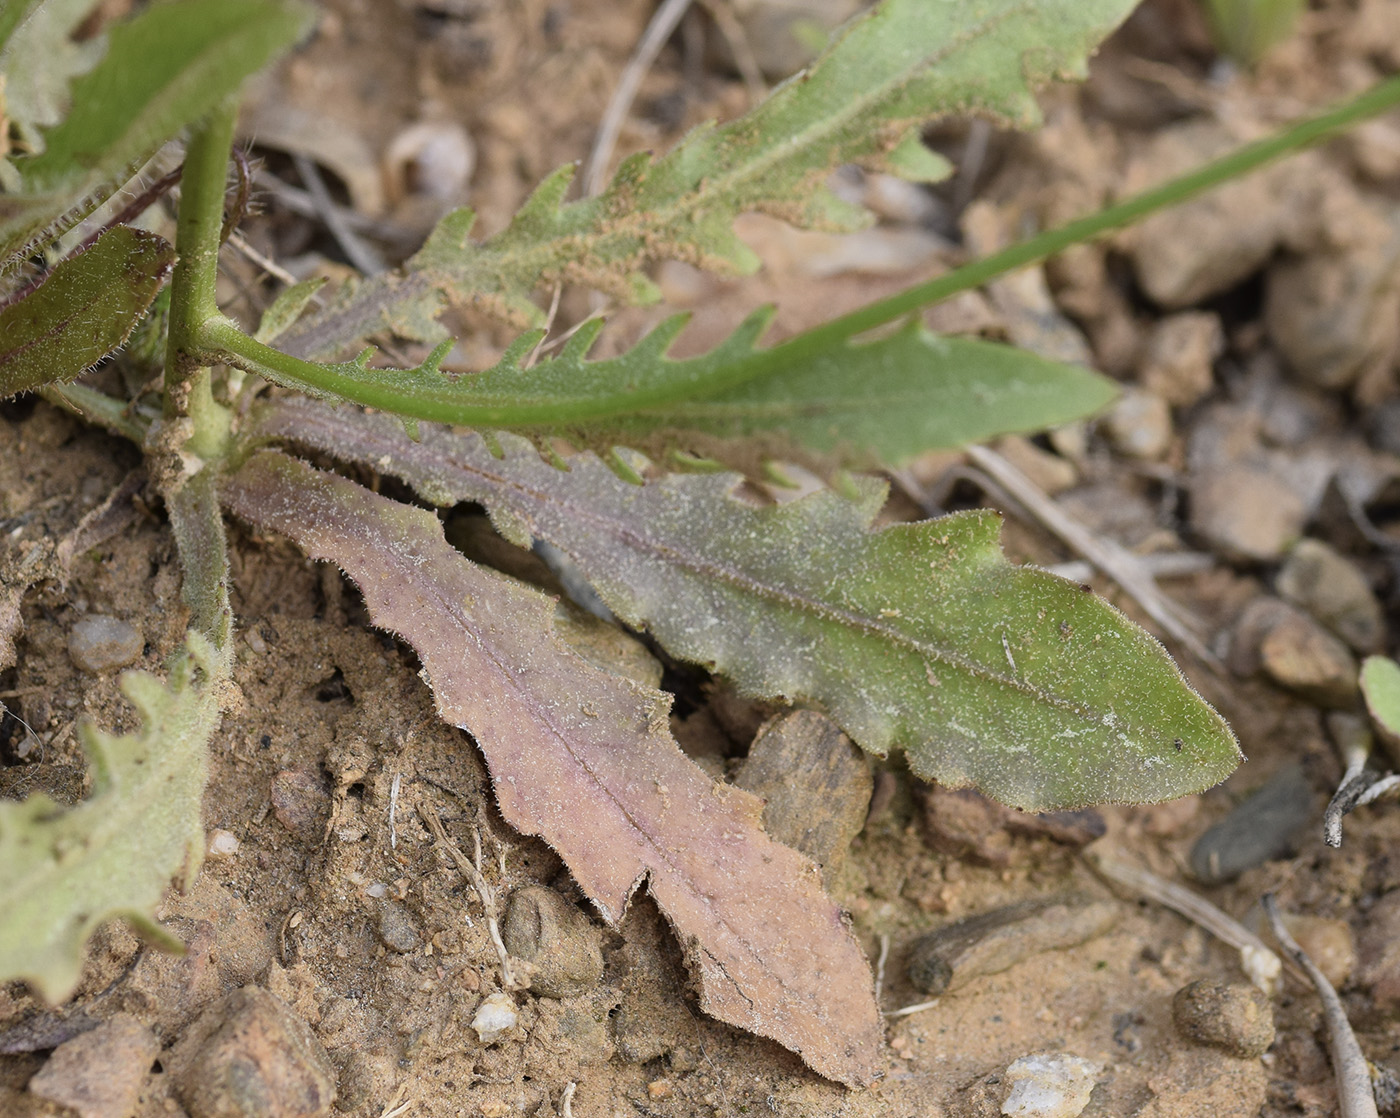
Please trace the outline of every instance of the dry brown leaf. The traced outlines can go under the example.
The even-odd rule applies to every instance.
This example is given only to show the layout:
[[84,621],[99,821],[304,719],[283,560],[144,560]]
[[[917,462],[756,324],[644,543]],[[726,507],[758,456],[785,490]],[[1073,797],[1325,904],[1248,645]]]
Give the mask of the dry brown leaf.
[[589,665],[567,649],[553,631],[553,602],[539,592],[468,561],[446,543],[437,518],[273,451],[256,455],[226,483],[225,505],[255,526],[287,535],[314,558],[336,561],[360,587],[374,624],[399,634],[419,652],[442,718],[472,733],[487,758],[504,818],[521,832],[540,836],[558,851],[604,918],[615,927],[632,893],[644,881],[681,940],[706,1013],[790,1047],[821,1075],[849,1084],[869,1084],[877,1070],[882,1033],[867,960],[835,904],[824,894],[817,868],[796,852],[771,840],[758,825],[762,802],[744,791],[713,782],[681,752],[668,731],[669,696]]

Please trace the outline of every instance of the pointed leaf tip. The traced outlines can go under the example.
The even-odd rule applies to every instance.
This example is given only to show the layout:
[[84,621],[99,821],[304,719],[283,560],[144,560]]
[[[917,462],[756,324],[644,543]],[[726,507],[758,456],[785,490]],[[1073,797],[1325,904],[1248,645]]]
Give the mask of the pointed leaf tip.
[[1233,735],[1220,715],[1194,692],[1160,643],[1105,601],[1048,572],[1013,566],[1000,551],[997,515],[973,513],[871,529],[884,490],[867,479],[856,502],[825,490],[785,505],[756,508],[734,499],[738,475],[674,475],[630,486],[591,453],[571,457],[567,474],[552,469],[519,437],[499,435],[506,459],[492,459],[478,437],[425,428],[420,446],[406,446],[380,418],[331,413],[317,404],[290,401],[265,431],[368,464],[421,490],[480,503],[568,553],[610,609],[631,626],[648,630],[671,654],[729,675],[748,694],[815,702],[864,748],[879,753],[902,747],[919,775],[951,785],[974,784],[1001,801],[1030,811],[1106,802],[1155,802],[1199,791],[1224,779],[1241,757]]

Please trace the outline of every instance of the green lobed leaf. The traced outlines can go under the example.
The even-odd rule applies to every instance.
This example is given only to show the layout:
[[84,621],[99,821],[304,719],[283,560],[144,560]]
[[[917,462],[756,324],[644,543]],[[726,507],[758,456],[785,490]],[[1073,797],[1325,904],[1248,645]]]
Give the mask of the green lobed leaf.
[[695,396],[628,414],[602,424],[603,432],[625,439],[663,427],[729,439],[776,433],[800,447],[816,450],[865,452],[879,462],[896,464],[927,449],[956,447],[1010,433],[1041,430],[1095,413],[1118,395],[1114,382],[1086,368],[1054,362],[1015,347],[971,339],[935,335],[913,323],[891,337],[874,342],[843,344],[804,362],[788,362],[778,371],[712,395]]
[[37,128],[57,124],[68,104],[69,84],[75,76],[90,68],[101,56],[104,45],[99,39],[77,44],[70,34],[96,4],[96,0],[9,0],[0,7],[0,72],[5,75],[4,96],[5,115],[26,141],[39,140]]
[[674,315],[619,357],[592,361],[585,358],[603,325],[597,319],[576,332],[559,352],[527,368],[523,364],[539,340],[538,332],[522,335],[491,369],[453,380],[439,373],[436,366],[450,343],[443,343],[423,365],[413,370],[369,369],[368,350],[352,361],[326,365],[300,361],[250,339],[229,322],[210,323],[204,327],[208,361],[222,360],[322,399],[344,399],[414,419],[484,427],[507,427],[576,437],[596,447],[658,430],[687,429],[725,438],[774,432],[794,444],[821,451],[843,449],[892,463],[932,447],[951,447],[1009,432],[1037,430],[1092,413],[1113,400],[1114,384],[1090,370],[1053,362],[1007,346],[967,339],[941,338],[913,325],[880,340],[833,345],[815,358],[781,347],[754,349],[772,314],[765,308],[750,316],[735,332],[705,355],[675,360],[665,354],[687,319]]
[[1378,725],[1389,734],[1400,738],[1400,664],[1386,656],[1368,656],[1363,663],[1360,676],[1361,687],[1369,713]]
[[848,229],[861,225],[869,215],[836,197],[824,184],[828,173],[844,162],[929,179],[945,175],[947,166],[920,145],[918,130],[933,118],[974,112],[1008,126],[1031,127],[1040,119],[1031,90],[1056,78],[1083,77],[1086,55],[1134,8],[1134,0],[959,0],[885,0],[844,28],[810,68],[781,85],[754,111],[721,126],[700,126],[661,159],[642,153],[626,159],[600,196],[564,204],[574,170],[562,167],[543,182],[507,228],[479,245],[468,240],[475,215],[463,209],[445,217],[403,273],[365,282],[338,304],[288,331],[283,344],[297,356],[328,356],[381,331],[433,342],[444,336],[433,320],[449,301],[465,303],[524,326],[542,321],[531,295],[541,284],[587,284],[627,301],[652,286],[641,273],[648,263],[668,257],[731,273],[753,271],[758,259],[732,232],[732,219],[744,211],[763,211],[807,228]]
[[104,233],[93,245],[59,263],[31,293],[0,310],[0,398],[58,381],[71,380],[123,345],[154,299],[170,271],[175,257],[173,247],[158,235],[118,225]]
[[433,502],[479,501],[505,536],[526,547],[537,536],[567,552],[609,607],[628,624],[648,630],[669,652],[731,677],[745,693],[815,703],[868,751],[904,748],[916,773],[949,785],[974,785],[1010,805],[1034,811],[1101,802],[1152,802],[1195,792],[1223,780],[1239,761],[1238,747],[1224,720],[1192,690],[1160,644],[1121,613],[1077,584],[1037,569],[1011,566],[998,548],[999,517],[987,512],[871,530],[884,487],[866,480],[855,502],[825,491],[783,506],[755,508],[735,498],[736,475],[672,476],[640,486],[625,483],[592,454],[569,458],[567,472],[550,467],[523,439],[502,434],[498,459],[480,437],[424,428],[421,443],[410,443],[391,419],[334,412],[303,400],[271,407],[257,427],[262,436],[288,439],[401,478]]
[[204,849],[200,815],[206,771],[206,746],[218,723],[219,712],[214,687],[195,685],[193,671],[211,672],[217,653],[200,634],[190,633],[185,657],[177,664],[168,686],[148,673],[130,672],[122,677],[121,688],[140,713],[142,725],[133,733],[115,737],[84,723],[79,732],[92,769],[92,795],[77,805],[66,808],[39,794],[20,802],[0,802],[0,980],[25,979],[50,1003],[65,999],[78,983],[84,942],[105,919],[124,916],[151,938],[164,935],[150,917],[173,876],[197,874]]
[[177,0],[150,6],[139,15],[110,29],[107,52],[99,63],[72,84],[72,108],[64,120],[45,134],[42,154],[13,161],[22,179],[23,190],[0,195],[0,271],[10,269],[41,241],[54,238],[97,207],[164,143],[217,105],[251,75],[294,42],[311,25],[312,9],[294,0]]

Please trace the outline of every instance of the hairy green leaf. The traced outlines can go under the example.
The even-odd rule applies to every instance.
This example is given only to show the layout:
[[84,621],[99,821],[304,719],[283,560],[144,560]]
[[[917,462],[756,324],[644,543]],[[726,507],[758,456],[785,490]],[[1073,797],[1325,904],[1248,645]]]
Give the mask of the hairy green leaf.
[[101,55],[104,44],[100,40],[75,44],[70,33],[95,5],[97,0],[11,0],[0,7],[0,73],[5,74],[4,97],[5,114],[27,142],[43,142],[36,129],[58,123],[68,102],[68,85],[75,76],[90,68]]
[[14,161],[24,189],[0,196],[0,272],[12,267],[42,240],[54,238],[103,202],[165,142],[215,107],[244,80],[296,40],[309,26],[312,10],[294,0],[177,0],[153,6],[109,31],[107,52],[98,64],[72,84],[72,108],[64,120],[46,133],[43,153]]
[[0,310],[0,398],[57,381],[71,380],[123,345],[157,294],[174,262],[174,248],[158,235],[118,225],[105,233],[89,248],[64,260],[29,294]]
[[817,703],[864,748],[879,753],[902,746],[918,774],[953,786],[972,784],[1010,805],[1040,811],[1098,802],[1153,802],[1198,791],[1223,779],[1240,759],[1227,724],[1190,688],[1159,642],[1085,588],[1041,570],[1011,566],[998,548],[999,518],[990,512],[870,529],[885,490],[867,480],[855,502],[826,491],[784,506],[756,508],[735,498],[736,475],[672,476],[640,486],[624,482],[591,454],[569,458],[567,472],[548,465],[525,440],[502,434],[497,458],[481,437],[426,428],[412,444],[390,419],[332,412],[306,401],[290,401],[267,412],[260,430],[400,477],[433,502],[479,501],[507,537],[526,547],[537,536],[569,553],[608,606],[628,624],[649,630],[669,652],[729,676],[747,693]]
[[975,112],[1016,128],[1033,126],[1040,117],[1030,90],[1053,79],[1083,76],[1085,56],[1135,7],[1132,0],[980,0],[886,0],[845,28],[810,68],[782,85],[755,110],[728,124],[698,128],[662,159],[642,153],[626,160],[601,196],[565,204],[573,168],[562,168],[544,181],[506,229],[479,245],[467,239],[475,217],[468,209],[445,217],[403,274],[365,282],[338,304],[289,331],[283,343],[298,356],[328,356],[384,330],[431,342],[444,336],[433,320],[449,301],[466,303],[522,325],[540,322],[541,313],[529,297],[541,284],[584,283],[629,301],[654,288],[641,272],[648,263],[668,257],[731,272],[753,271],[758,259],[732,232],[732,219],[743,211],[763,211],[805,227],[849,230],[868,216],[835,196],[825,185],[826,174],[845,162],[927,180],[943,176],[947,166],[919,143],[918,127],[939,116]]
[[685,429],[725,438],[772,432],[800,446],[821,451],[841,449],[894,462],[928,448],[956,446],[1010,432],[1041,429],[1097,411],[1115,396],[1113,383],[1087,369],[1059,364],[1010,347],[975,340],[937,337],[915,325],[876,341],[836,344],[815,357],[781,347],[754,349],[771,315],[761,309],[715,348],[695,358],[673,359],[664,355],[686,321],[674,315],[619,357],[594,361],[585,359],[603,324],[596,320],[581,328],[557,354],[526,368],[523,364],[539,339],[538,333],[522,335],[493,368],[454,380],[436,371],[446,342],[420,367],[409,371],[367,368],[368,350],[353,361],[321,365],[293,358],[248,338],[229,322],[204,326],[209,361],[218,356],[273,381],[323,399],[344,399],[410,418],[482,427],[506,427],[565,434],[599,446],[662,429]]
[[446,543],[438,518],[282,455],[266,451],[251,458],[223,487],[224,502],[241,518],[288,536],[314,558],[334,560],[360,586],[374,624],[398,633],[419,652],[442,718],[470,732],[487,758],[503,817],[519,831],[542,836],[562,856],[576,881],[613,926],[642,880],[679,935],[707,1013],[787,1045],[823,1075],[849,1083],[869,1083],[878,1065],[882,1034],[866,959],[809,860],[769,839],[759,825],[762,802],[738,789],[714,783],[680,750],[668,731],[668,696],[591,664],[570,651],[553,629],[554,604],[544,594],[470,562]]
[[147,936],[172,943],[150,916],[173,876],[197,874],[204,850],[200,814],[206,771],[206,747],[219,719],[215,688],[194,682],[195,669],[209,676],[218,655],[201,635],[192,632],[167,685],[145,672],[124,674],[121,686],[142,717],[137,731],[117,737],[85,724],[79,732],[91,765],[93,791],[89,798],[73,807],[60,806],[42,794],[17,803],[0,801],[0,981],[24,979],[51,1003],[64,999],[78,983],[85,940],[106,918],[125,917]]

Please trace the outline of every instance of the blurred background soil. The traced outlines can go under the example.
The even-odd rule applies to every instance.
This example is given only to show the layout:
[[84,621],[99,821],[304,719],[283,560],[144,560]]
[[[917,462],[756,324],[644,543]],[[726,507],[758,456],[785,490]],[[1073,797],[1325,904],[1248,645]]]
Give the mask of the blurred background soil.
[[[1290,978],[1273,1004],[1273,1042],[1237,1022],[1250,1000],[1237,954],[1183,918],[1105,887],[1078,854],[1091,839],[1194,889],[1257,929],[1260,894],[1275,890],[1300,939],[1336,983],[1368,1057],[1400,1071],[1400,813],[1393,799],[1349,816],[1340,850],[1322,845],[1321,810],[1341,775],[1337,743],[1359,732],[1358,657],[1395,648],[1400,606],[1400,118],[1392,114],[1096,246],[1086,246],[929,311],[929,324],[1088,363],[1123,381],[1123,400],[1103,418],[994,448],[1090,533],[1139,557],[1205,655],[1168,640],[1192,681],[1231,721],[1249,759],[1223,787],[1171,804],[1037,820],[912,780],[896,758],[865,763],[836,733],[770,737],[794,772],[849,771],[834,787],[745,763],[757,729],[779,711],[740,699],[696,669],[662,660],[678,740],[717,777],[744,781],[825,839],[826,880],[879,969],[883,1010],[933,1003],[888,1020],[884,1078],[856,1093],[820,1080],[781,1047],[708,1020],[697,1009],[674,938],[644,894],[616,930],[599,922],[551,850],[504,827],[470,738],[438,722],[409,650],[369,628],[355,589],[279,540],[233,531],[240,704],[216,736],[205,809],[210,851],[198,884],[163,910],[190,950],[172,958],[112,924],[98,934],[80,991],[55,1011],[16,985],[0,988],[0,1113],[12,1115],[226,1114],[242,1101],[209,1070],[251,1060],[282,1078],[268,1115],[338,1112],[351,1116],[975,1116],[1000,1114],[1014,1060],[1037,1052],[1089,1061],[1087,1116],[1332,1115],[1337,1107],[1316,995]],[[257,211],[240,230],[250,247],[296,277],[397,264],[453,205],[472,205],[482,237],[501,228],[546,173],[587,156],[598,119],[655,6],[642,0],[328,0],[315,39],[251,88],[241,129],[257,155]],[[738,230],[766,262],[760,275],[734,281],[669,262],[654,270],[666,305],[616,312],[600,349],[617,351],[676,307],[694,313],[680,350],[706,348],[762,301],[776,302],[781,336],[1182,171],[1400,69],[1400,1],[1322,0],[1252,72],[1217,55],[1200,10],[1186,0],[1149,0],[1099,54],[1087,85],[1046,90],[1042,131],[1019,137],[973,121],[941,122],[927,136],[959,169],[935,189],[843,171],[837,183],[880,215],[873,228],[844,238],[745,217]],[[138,498],[127,526],[82,558],[69,585],[29,595],[18,667],[1,674],[0,794],[78,800],[90,781],[73,730],[79,718],[124,730],[134,721],[115,684],[121,667],[159,668],[186,628],[173,545],[161,515]],[[615,154],[665,149],[703,119],[732,116],[805,59],[800,22],[834,25],[852,5],[729,0],[695,5],[645,78]],[[128,446],[31,399],[0,406],[0,535],[7,550],[65,534],[140,465]],[[936,454],[894,476],[888,519],[989,502],[1007,512],[1006,545],[1016,560],[1053,566],[1081,559],[958,455]],[[1061,906],[1048,924],[1030,907],[1011,911],[1002,968],[960,958],[943,993],[917,989],[908,976],[919,936],[968,916],[1047,897]],[[511,946],[552,975],[532,991],[505,991],[479,898],[424,825],[422,807],[435,810],[505,903],[533,903],[546,913]],[[447,513],[450,539],[520,577],[548,581],[537,561],[494,537],[477,509]],[[252,256],[225,251],[224,304],[251,322],[281,288]],[[509,330],[465,315],[450,365],[480,368],[511,339]],[[1139,603],[1090,569],[1067,569],[1152,628]],[[588,291],[561,293],[560,327],[594,309]],[[488,1045],[472,1024],[494,995],[502,1030]],[[1176,992],[1203,978],[1222,985],[1188,1012]],[[317,200],[296,159],[312,160],[331,201]],[[50,1055],[82,1041],[82,1070]]]

